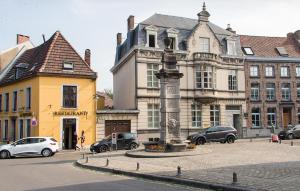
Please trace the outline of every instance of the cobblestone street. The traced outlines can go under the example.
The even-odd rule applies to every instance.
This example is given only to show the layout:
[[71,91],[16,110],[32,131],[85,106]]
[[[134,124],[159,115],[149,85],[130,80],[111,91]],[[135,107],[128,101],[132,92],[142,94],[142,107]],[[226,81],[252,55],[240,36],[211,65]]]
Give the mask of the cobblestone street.
[[144,173],[168,176],[176,176],[177,170],[177,166],[181,166],[182,170],[181,178],[197,180],[212,183],[226,184],[231,185],[233,172],[237,173],[238,179],[237,186],[257,190],[276,190],[280,191],[285,190],[298,190],[300,183],[298,180],[300,179],[300,144],[299,140],[293,140],[294,146],[290,146],[290,141],[283,141],[282,144],[275,143],[271,143],[266,139],[262,140],[254,140],[253,142],[242,140],[237,141],[235,144],[209,144],[196,148],[203,150],[203,154],[195,156],[191,156],[171,158],[129,158],[124,156],[114,155],[114,153],[100,154],[96,155],[95,158],[89,160],[89,165],[101,166],[105,166],[107,157],[109,160],[109,167],[112,168],[130,171],[136,171],[136,165],[138,161],[140,165],[139,173]]

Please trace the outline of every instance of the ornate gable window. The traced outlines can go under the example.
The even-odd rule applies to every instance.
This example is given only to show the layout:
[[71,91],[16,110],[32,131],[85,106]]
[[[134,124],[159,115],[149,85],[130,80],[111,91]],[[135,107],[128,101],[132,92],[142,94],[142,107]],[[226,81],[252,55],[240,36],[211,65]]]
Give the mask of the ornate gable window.
[[178,35],[179,31],[177,29],[171,28],[169,29],[167,29],[166,32],[167,32],[167,36],[172,39],[172,41],[170,47],[170,48],[174,50],[178,50]]
[[233,40],[228,39],[227,42],[227,54],[229,55],[233,55],[233,56],[237,55],[236,46],[236,42]]
[[146,33],[146,47],[158,48],[157,38],[157,34],[158,28],[152,25],[145,27]]

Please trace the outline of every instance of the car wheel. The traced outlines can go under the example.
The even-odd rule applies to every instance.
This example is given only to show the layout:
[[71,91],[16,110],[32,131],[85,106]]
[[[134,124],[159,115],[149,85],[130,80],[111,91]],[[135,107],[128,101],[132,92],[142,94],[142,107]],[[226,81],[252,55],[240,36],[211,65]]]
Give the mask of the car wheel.
[[294,135],[292,134],[288,134],[287,138],[288,136],[288,139],[294,139]]
[[43,157],[48,157],[52,156],[52,151],[51,150],[46,148],[47,149],[43,149],[41,153]]
[[203,138],[198,138],[197,141],[197,145],[204,145],[205,143],[205,139]]
[[132,143],[131,145],[130,143],[130,150],[132,150],[137,149],[138,145],[136,143]]
[[227,143],[229,143],[230,144],[235,142],[235,138],[233,136],[229,136],[227,139]]
[[100,148],[100,152],[105,152],[109,149],[105,146],[101,146]]
[[0,158],[2,159],[6,159],[10,158],[10,154],[9,151],[1,151],[0,154]]
[[227,142],[225,141],[220,141],[221,144],[225,144]]

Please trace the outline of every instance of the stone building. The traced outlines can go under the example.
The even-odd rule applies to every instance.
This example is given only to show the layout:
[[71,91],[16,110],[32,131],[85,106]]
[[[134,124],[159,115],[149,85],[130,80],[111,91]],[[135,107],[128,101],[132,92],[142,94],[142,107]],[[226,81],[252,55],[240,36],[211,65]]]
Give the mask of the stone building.
[[242,49],[245,56],[245,71],[246,87],[247,109],[248,119],[247,117],[248,136],[265,136],[270,135],[270,130],[272,124],[278,128],[277,131],[287,127],[289,124],[294,125],[300,123],[300,31],[296,31],[295,33],[288,33],[286,37],[277,37],[255,36],[240,35]]
[[[200,131],[202,129],[215,125],[232,125],[236,127],[241,135],[246,124],[243,117],[246,109],[245,92],[244,64],[242,59],[243,54],[240,45],[240,39],[228,25],[226,30],[214,24],[209,21],[210,15],[204,4],[202,11],[198,15],[198,19],[193,19],[159,14],[155,14],[142,22],[134,26],[134,16],[130,16],[127,23],[128,29],[126,40],[122,41],[122,34],[117,33],[117,43],[115,63],[111,70],[113,74],[114,86],[114,97],[113,101],[114,109],[124,113],[132,111],[132,115],[134,115],[134,126],[129,126],[127,130],[138,134],[140,140],[151,140],[159,137],[160,115],[159,81],[155,75],[162,66],[161,61],[162,53],[165,47],[163,41],[164,37],[170,37],[172,41],[171,47],[177,55],[178,65],[179,70],[184,76],[180,80],[180,93],[181,97],[180,106],[181,111],[180,118],[182,136],[186,137],[189,134]],[[104,136],[106,130],[110,132],[113,127],[106,127],[106,119],[100,116],[98,123],[100,124],[97,129],[103,132],[98,132],[99,136]],[[114,129],[118,132],[118,127]]]

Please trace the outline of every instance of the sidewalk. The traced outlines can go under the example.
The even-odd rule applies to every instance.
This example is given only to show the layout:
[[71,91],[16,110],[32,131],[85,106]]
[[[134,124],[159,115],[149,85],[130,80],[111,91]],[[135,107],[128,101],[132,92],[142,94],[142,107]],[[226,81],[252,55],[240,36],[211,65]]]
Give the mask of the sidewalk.
[[[287,191],[298,190],[300,183],[298,180],[300,179],[300,145],[292,146],[288,144],[269,143],[268,138],[263,141],[239,141],[234,144],[209,144],[196,148],[201,150],[209,149],[213,150],[202,155],[171,158],[131,158],[124,156],[108,154],[98,154],[88,159],[88,164],[84,158],[77,162],[82,167],[91,168],[97,170],[147,178],[154,179],[154,177],[159,180],[177,182],[181,184],[185,181],[187,185],[191,184],[207,188],[230,190],[234,189],[239,190],[264,190]],[[233,178],[233,172],[237,173],[238,180],[236,184],[232,184]],[[180,166],[182,172],[181,176],[177,176],[177,167]],[[109,159],[109,165],[106,166],[107,159]],[[139,169],[137,172],[137,163],[139,163]]]

